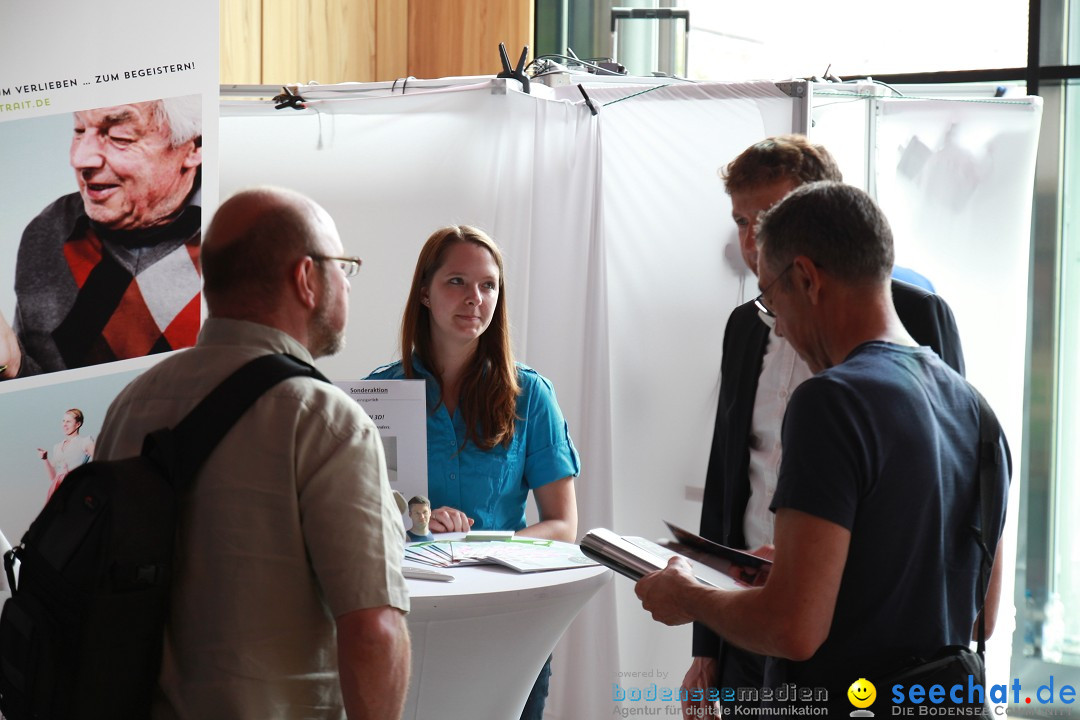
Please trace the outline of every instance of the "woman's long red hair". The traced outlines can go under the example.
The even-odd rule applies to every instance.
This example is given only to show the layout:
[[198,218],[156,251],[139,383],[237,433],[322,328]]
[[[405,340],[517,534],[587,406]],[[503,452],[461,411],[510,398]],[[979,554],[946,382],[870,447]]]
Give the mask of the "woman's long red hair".
[[516,415],[516,401],[520,391],[510,340],[502,255],[493,240],[483,231],[473,227],[455,225],[439,229],[428,238],[419,255],[402,321],[401,344],[403,370],[406,378],[418,378],[413,362],[415,355],[442,385],[433,353],[430,310],[421,302],[423,289],[429,286],[434,275],[443,264],[448,248],[458,243],[471,243],[484,248],[490,252],[498,268],[499,297],[489,326],[479,339],[477,350],[462,377],[458,405],[467,429],[466,438],[482,449],[489,450],[499,444],[509,446],[514,434]]

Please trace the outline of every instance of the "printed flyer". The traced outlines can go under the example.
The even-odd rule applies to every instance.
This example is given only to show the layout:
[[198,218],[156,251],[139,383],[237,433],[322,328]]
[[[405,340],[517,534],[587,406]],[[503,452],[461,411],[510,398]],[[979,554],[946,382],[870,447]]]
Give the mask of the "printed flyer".
[[408,500],[415,496],[427,496],[427,418],[425,380],[369,380],[365,381],[344,381],[335,383],[360,404],[379,430],[383,443],[391,488],[399,492]]

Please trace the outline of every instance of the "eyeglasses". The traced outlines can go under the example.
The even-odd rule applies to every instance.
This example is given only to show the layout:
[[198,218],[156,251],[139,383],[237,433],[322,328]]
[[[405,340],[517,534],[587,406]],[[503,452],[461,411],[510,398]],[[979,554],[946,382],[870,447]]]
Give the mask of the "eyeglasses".
[[759,295],[755,298],[754,303],[759,312],[769,319],[776,319],[776,314],[765,304],[764,297],[773,286],[794,266],[794,262],[790,262],[784,269],[769,285],[765,287]]
[[313,259],[319,261],[328,261],[336,264],[348,279],[358,275],[363,261],[358,257],[336,257],[313,254],[308,255]]

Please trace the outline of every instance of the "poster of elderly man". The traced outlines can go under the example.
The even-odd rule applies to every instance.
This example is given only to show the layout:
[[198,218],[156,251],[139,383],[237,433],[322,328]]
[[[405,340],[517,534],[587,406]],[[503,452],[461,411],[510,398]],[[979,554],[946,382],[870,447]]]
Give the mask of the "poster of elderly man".
[[[5,302],[6,292],[0,293],[0,381],[148,355],[194,345],[201,318],[199,253],[201,233],[202,102],[199,94],[81,110],[69,114],[0,123],[0,143],[35,157],[35,173],[16,178],[6,172],[5,203],[19,200],[0,228],[0,257],[9,258],[18,232],[13,275],[9,260],[0,264],[0,283],[14,289],[14,307]],[[56,146],[61,123],[66,124],[68,168],[60,164]],[[11,226],[17,212],[36,213],[18,229]],[[62,186],[54,182],[61,173],[68,177]]]

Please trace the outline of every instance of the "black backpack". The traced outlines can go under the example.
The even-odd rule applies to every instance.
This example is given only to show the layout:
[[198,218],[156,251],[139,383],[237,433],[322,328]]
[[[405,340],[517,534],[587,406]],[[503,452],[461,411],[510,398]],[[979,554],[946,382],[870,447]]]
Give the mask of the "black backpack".
[[[289,355],[262,355],[230,375],[172,430],[162,429],[147,435],[140,456],[114,461],[93,461],[69,473],[15,548],[4,555],[4,564],[12,591],[0,617],[0,711],[8,720],[41,719],[107,719],[148,718],[160,668],[178,512],[184,491],[218,442],[259,396],[285,378],[301,375],[327,381],[315,368]],[[17,584],[13,570],[17,562],[20,570]]]

